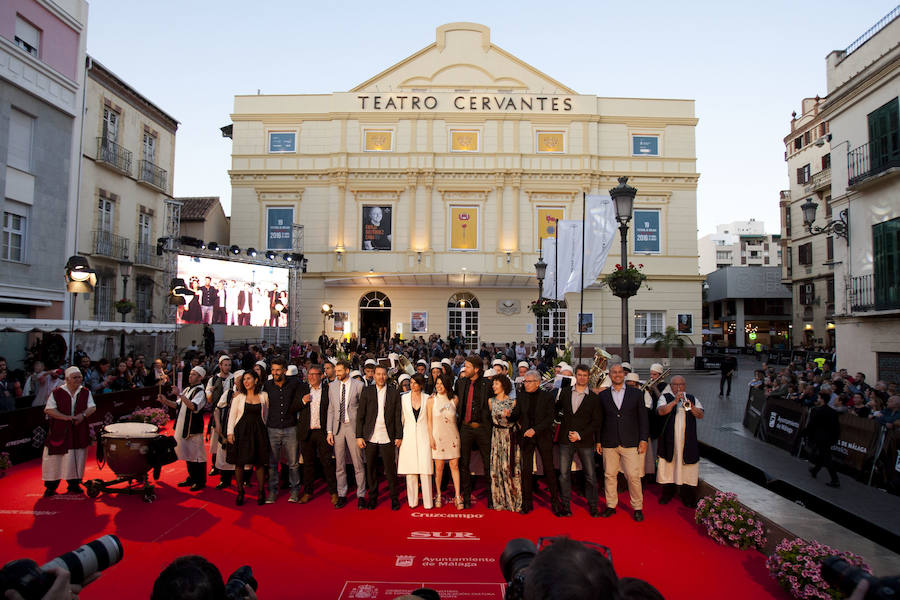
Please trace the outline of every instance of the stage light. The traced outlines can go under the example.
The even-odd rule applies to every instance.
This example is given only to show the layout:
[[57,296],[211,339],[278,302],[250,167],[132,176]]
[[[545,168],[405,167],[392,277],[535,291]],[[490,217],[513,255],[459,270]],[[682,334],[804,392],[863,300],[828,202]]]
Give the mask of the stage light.
[[195,247],[199,249],[204,249],[205,245],[203,241],[197,238],[189,236],[181,236],[179,239],[180,243],[184,245],[189,246]]
[[67,291],[75,293],[92,293],[97,282],[96,272],[90,268],[89,264],[86,258],[82,256],[74,255],[68,259],[65,269],[65,278],[67,285]]
[[283,256],[283,260],[287,262],[292,262],[293,260],[293,255],[290,253],[285,253]]
[[219,250],[219,246],[216,242],[212,241],[214,242],[209,242],[207,245],[207,249],[211,251],[215,252]]
[[251,247],[246,250],[246,252],[247,256],[252,258],[256,257],[257,253],[256,249]]
[[232,245],[229,249],[230,252],[234,255],[239,255],[241,251],[240,247],[236,245]]
[[275,252],[274,252],[270,250],[265,252],[265,258],[269,260],[274,260],[277,256]]

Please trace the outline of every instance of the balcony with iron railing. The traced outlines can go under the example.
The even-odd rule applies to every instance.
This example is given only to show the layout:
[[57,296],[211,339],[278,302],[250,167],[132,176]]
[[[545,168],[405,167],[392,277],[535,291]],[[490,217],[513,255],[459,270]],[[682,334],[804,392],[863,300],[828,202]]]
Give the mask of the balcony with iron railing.
[[849,174],[848,183],[849,187],[857,186],[877,176],[900,172],[900,149],[892,149],[886,144],[877,140],[870,140],[870,142],[848,151],[848,170]]
[[111,258],[122,261],[129,259],[129,240],[125,238],[104,230],[93,230],[92,254],[96,256],[102,256]]
[[900,281],[881,281],[885,278],[877,277],[873,274],[850,277],[846,289],[846,300],[850,313],[862,313],[878,311],[893,311],[900,310]]
[[106,165],[115,170],[127,175],[130,174],[133,153],[126,149],[115,142],[103,137],[97,137],[97,154],[96,158],[97,162]]
[[164,192],[166,191],[167,179],[167,171],[147,160],[141,159],[139,165],[139,182],[146,183]]
[[138,266],[144,266],[159,269],[163,269],[163,257],[156,255],[156,245],[145,242],[135,242],[134,264]]

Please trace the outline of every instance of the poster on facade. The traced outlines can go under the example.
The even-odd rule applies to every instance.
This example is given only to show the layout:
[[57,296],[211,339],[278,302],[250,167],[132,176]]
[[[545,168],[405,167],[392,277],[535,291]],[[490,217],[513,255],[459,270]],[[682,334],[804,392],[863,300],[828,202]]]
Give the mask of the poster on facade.
[[177,263],[177,277],[183,279],[194,295],[187,297],[184,305],[177,307],[176,318],[178,324],[216,324],[229,326],[286,327],[288,315],[288,268],[239,263],[223,260],[194,257],[179,255]]
[[556,234],[557,221],[563,220],[564,216],[564,208],[542,207],[537,207],[538,236],[539,245],[542,245],[543,240],[549,238],[553,238]]
[[336,311],[332,314],[334,315],[333,322],[333,332],[338,333],[344,333],[349,331],[349,312],[338,312]]
[[292,153],[296,151],[296,132],[269,132],[269,153]]
[[660,214],[659,210],[634,210],[633,216],[634,226],[634,251],[637,253],[660,253]]
[[268,207],[267,212],[267,249],[274,250],[288,250],[292,249],[292,241],[293,207]]
[[594,313],[579,313],[578,322],[578,327],[579,333],[584,334],[594,334]]
[[414,334],[421,333],[426,333],[428,329],[428,317],[427,312],[421,311],[414,311],[410,313],[410,332]]
[[479,207],[450,206],[450,225],[451,229],[450,242],[450,249],[455,250],[478,250],[478,217]]
[[693,329],[692,314],[677,314],[677,326],[679,334],[693,334]]
[[392,206],[363,206],[362,211],[362,217],[363,221],[361,238],[363,251],[388,251],[392,249]]
[[659,140],[658,136],[648,136],[634,135],[632,138],[632,154],[636,156],[659,156]]

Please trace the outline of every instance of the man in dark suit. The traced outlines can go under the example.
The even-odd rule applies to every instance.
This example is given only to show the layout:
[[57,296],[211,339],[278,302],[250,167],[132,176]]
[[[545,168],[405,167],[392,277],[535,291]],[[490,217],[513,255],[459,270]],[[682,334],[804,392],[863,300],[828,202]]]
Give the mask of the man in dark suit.
[[625,385],[625,371],[621,364],[613,364],[609,371],[612,387],[601,391],[599,396],[602,415],[602,424],[600,430],[598,449],[602,454],[605,478],[605,493],[607,505],[601,516],[608,517],[615,514],[618,501],[618,486],[617,481],[621,463],[628,485],[634,520],[639,522],[644,520],[642,509],[643,503],[641,483],[641,468],[647,448],[649,432],[648,417],[642,392],[637,388],[631,388]]
[[535,370],[525,372],[522,390],[518,394],[518,403],[521,412],[519,421],[522,432],[519,441],[523,464],[522,471],[522,483],[523,505],[522,512],[526,514],[533,509],[533,472],[534,452],[536,448],[540,453],[543,470],[550,491],[553,513],[559,516],[559,496],[552,455],[553,437],[552,427],[555,414],[555,402],[552,394],[540,388],[540,373]]
[[252,297],[251,286],[249,283],[245,283],[243,289],[238,293],[237,304],[238,319],[237,324],[240,326],[250,326],[250,318],[253,307],[252,304]]
[[316,460],[321,465],[333,506],[338,500],[336,478],[336,469],[331,447],[326,440],[328,405],[329,404],[327,383],[323,379],[323,371],[321,365],[310,365],[307,374],[309,392],[301,398],[303,406],[299,416],[297,429],[303,461],[303,482],[304,492],[299,501],[301,503],[307,503],[312,499]]
[[368,509],[373,510],[377,505],[378,485],[375,466],[376,456],[380,455],[384,464],[385,473],[388,481],[392,510],[400,510],[399,489],[396,468],[396,450],[402,442],[401,407],[399,390],[395,387],[387,385],[387,368],[379,364],[375,369],[375,384],[364,388],[360,395],[356,426],[357,445],[365,452],[366,468],[366,477],[368,481]]
[[488,507],[492,505],[492,500],[490,469],[490,456],[492,425],[489,401],[493,394],[490,380],[483,376],[483,363],[480,357],[473,354],[465,359],[464,366],[456,383],[455,392],[458,400],[457,407],[457,420],[460,436],[460,451],[459,466],[463,501],[466,508],[471,507],[472,480],[470,472],[470,459],[474,444],[478,446],[484,467]]
[[558,404],[561,414],[561,421],[559,433],[560,488],[561,496],[558,516],[571,516],[571,488],[570,475],[573,456],[577,452],[585,475],[585,493],[591,516],[599,516],[598,503],[598,492],[593,451],[600,446],[596,441],[596,436],[601,424],[601,415],[598,396],[588,387],[589,371],[587,365],[579,364],[575,370],[575,386],[561,388],[559,393]]

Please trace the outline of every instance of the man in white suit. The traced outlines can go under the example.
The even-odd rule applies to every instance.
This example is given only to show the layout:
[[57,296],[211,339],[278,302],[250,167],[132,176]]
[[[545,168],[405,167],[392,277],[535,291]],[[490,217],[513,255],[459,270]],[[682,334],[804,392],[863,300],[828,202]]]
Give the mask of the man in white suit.
[[363,459],[363,451],[358,447],[356,437],[356,423],[360,395],[364,387],[363,383],[349,377],[350,365],[348,361],[340,360],[335,367],[336,380],[328,386],[329,402],[327,416],[327,442],[334,447],[335,454],[338,500],[334,507],[339,509],[345,507],[348,488],[346,472],[347,454],[353,464],[357,487],[358,507],[361,511],[366,508],[365,501],[366,480]]

